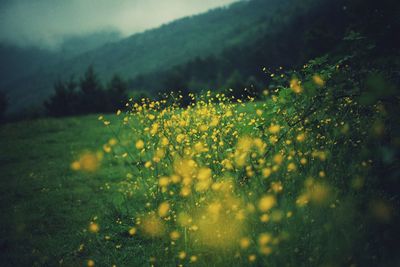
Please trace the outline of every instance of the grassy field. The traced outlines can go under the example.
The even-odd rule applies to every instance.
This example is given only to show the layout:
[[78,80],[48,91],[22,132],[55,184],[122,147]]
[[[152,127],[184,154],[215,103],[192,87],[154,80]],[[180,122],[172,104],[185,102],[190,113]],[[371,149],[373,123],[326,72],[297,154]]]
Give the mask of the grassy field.
[[82,151],[99,149],[110,137],[111,132],[104,128],[103,124],[98,121],[96,116],[83,117],[59,120],[55,119],[49,119],[9,124],[1,127],[0,133],[1,151],[0,165],[1,173],[1,261],[3,266],[55,266],[64,261],[66,266],[81,266],[86,259],[87,252],[81,254],[77,252],[82,241],[82,232],[94,216],[103,212],[118,197],[105,190],[105,183],[118,183],[121,179],[124,170],[117,166],[109,166],[92,175],[78,173],[71,170],[70,164]]
[[1,209],[1,266],[274,266],[365,266],[390,265],[398,263],[387,244],[395,244],[397,231],[395,207],[383,185],[394,183],[392,172],[387,172],[384,179],[377,182],[381,174],[376,167],[381,156],[371,144],[378,145],[383,135],[381,120],[378,114],[371,128],[368,124],[369,118],[360,115],[360,106],[347,97],[330,107],[318,102],[324,109],[319,112],[290,113],[295,104],[289,103],[290,98],[298,102],[303,89],[293,80],[294,85],[263,101],[244,104],[233,103],[222,97],[217,101],[210,96],[199,98],[197,104],[185,109],[159,102],[130,103],[129,111],[113,115],[39,120],[6,124],[0,127]]

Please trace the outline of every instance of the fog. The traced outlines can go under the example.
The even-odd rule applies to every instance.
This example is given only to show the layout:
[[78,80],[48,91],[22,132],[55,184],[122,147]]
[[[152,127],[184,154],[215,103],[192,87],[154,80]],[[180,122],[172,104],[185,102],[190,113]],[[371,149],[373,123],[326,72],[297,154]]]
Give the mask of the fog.
[[68,36],[81,35],[106,30],[112,30],[119,31],[124,37],[147,29],[156,27],[179,18],[203,12],[216,7],[227,5],[238,0],[112,0],[0,0],[0,42],[21,46],[35,46],[45,48],[56,48]]

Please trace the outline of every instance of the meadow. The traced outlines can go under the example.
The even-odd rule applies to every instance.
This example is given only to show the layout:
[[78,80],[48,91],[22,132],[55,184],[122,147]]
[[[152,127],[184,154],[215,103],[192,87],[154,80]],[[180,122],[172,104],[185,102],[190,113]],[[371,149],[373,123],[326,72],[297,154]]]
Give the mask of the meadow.
[[[106,114],[58,119],[43,119],[5,124],[0,129],[1,155],[1,261],[3,266],[267,266],[394,266],[399,263],[396,251],[398,228],[397,190],[399,131],[398,117],[392,116],[399,108],[389,95],[392,87],[381,75],[368,73],[366,78],[369,91],[356,92],[358,79],[343,59],[335,64],[325,64],[323,59],[311,61],[295,76],[278,69],[276,73],[265,73],[276,81],[275,88],[264,90],[262,97],[256,99],[249,94],[241,100],[229,94],[208,92],[188,95],[171,94],[164,99],[128,101],[125,108],[112,115]],[[384,86],[386,95],[379,95]]]
[[[396,0],[304,0],[253,0],[242,1],[201,14],[183,18],[137,34],[111,37],[105,29],[97,34],[88,30],[80,36],[64,32],[74,22],[82,25],[74,28],[82,31],[86,20],[93,24],[107,22],[120,7],[122,13],[114,16],[125,23],[125,14],[141,12],[150,20],[152,16],[173,18],[173,10],[181,11],[178,3],[195,1],[153,1],[151,13],[144,11],[137,2],[129,9],[120,1],[107,3],[112,9],[100,13],[101,2],[89,8],[89,16],[79,17],[83,4],[52,1],[27,6],[26,13],[13,11],[14,3],[0,4],[0,13],[11,17],[0,30],[0,56],[5,64],[1,67],[0,99],[0,266],[128,267],[133,266],[272,266],[339,267],[400,266],[400,115],[400,62],[399,58],[400,6]],[[27,33],[40,40],[40,31],[50,44],[53,37],[60,40],[59,48],[31,47]],[[5,44],[4,32],[20,37],[24,44]],[[62,26],[54,36],[44,25]],[[196,3],[204,6],[224,0]],[[69,5],[72,15],[62,16]],[[64,24],[49,19],[66,18]],[[20,23],[33,27],[25,32]],[[47,7],[52,16],[43,16]],[[15,10],[23,10],[22,0]]]

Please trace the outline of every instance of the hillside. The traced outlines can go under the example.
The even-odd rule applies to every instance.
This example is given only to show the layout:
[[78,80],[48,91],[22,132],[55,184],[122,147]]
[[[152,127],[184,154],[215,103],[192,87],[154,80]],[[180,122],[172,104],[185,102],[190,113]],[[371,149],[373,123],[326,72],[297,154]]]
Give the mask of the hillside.
[[[117,36],[110,34],[102,37],[107,43],[99,47],[92,46],[89,38],[83,37],[66,43],[60,54],[34,50],[7,61],[19,63],[3,67],[2,75],[7,76],[1,83],[0,89],[7,92],[10,99],[9,112],[18,112],[31,106],[42,108],[42,104],[53,92],[54,82],[59,79],[67,80],[73,75],[79,79],[89,65],[92,65],[102,81],[106,83],[115,72],[129,81],[129,88],[133,91],[142,91],[153,97],[162,90],[185,90],[195,92],[208,89],[217,90],[233,88],[238,97],[244,87],[250,88],[256,94],[271,85],[272,77],[265,77],[265,72],[272,76],[279,68],[296,68],[313,58],[327,53],[341,55],[349,49],[355,49],[348,38],[353,34],[366,39],[382,55],[399,54],[396,48],[399,44],[395,34],[399,29],[400,22],[395,18],[400,9],[389,0],[384,0],[380,6],[372,1],[367,2],[346,0],[332,1],[320,1],[310,0],[299,3],[293,0],[278,1],[272,0],[239,1],[229,7],[212,10],[206,13],[178,20],[154,29],[119,40]],[[4,53],[6,59],[13,56],[13,51]],[[92,39],[96,40],[96,34]]]
[[[400,22],[397,15],[400,11],[399,5],[394,5],[392,0],[386,0],[378,3],[371,1],[359,1],[339,0],[337,1],[329,1],[309,2],[303,6],[299,6],[285,10],[286,16],[276,16],[270,23],[268,28],[253,40],[224,49],[220,54],[195,58],[184,64],[178,64],[164,71],[158,71],[137,77],[131,83],[131,87],[146,90],[151,89],[155,91],[177,89],[197,92],[203,90],[220,90],[233,89],[237,97],[243,94],[243,88],[247,88],[257,95],[266,88],[273,86],[273,76],[285,69],[299,68],[310,59],[328,54],[340,57],[357,50],[360,52],[368,46],[373,51],[374,57],[391,57],[391,61],[395,62],[399,54],[398,48],[400,43],[396,33],[400,31]],[[352,43],[358,39],[363,39],[363,45],[355,47]]]
[[55,82],[56,78],[47,76],[43,73],[60,65],[66,61],[76,57],[78,55],[98,48],[108,43],[116,42],[121,39],[120,33],[113,31],[101,31],[81,36],[70,36],[66,37],[60,47],[51,49],[43,47],[19,47],[8,44],[0,44],[0,57],[2,61],[0,68],[0,91],[6,92],[11,101],[10,111],[17,111],[22,108],[27,108],[32,104],[38,104],[44,99],[41,91],[44,85]]
[[243,45],[253,41],[265,31],[276,17],[281,17],[289,10],[297,8],[293,0],[278,1],[274,0],[253,0],[251,1],[241,1],[226,8],[219,8],[200,15],[189,17],[164,25],[159,28],[147,31],[78,55],[73,58],[51,64],[22,79],[3,85],[2,89],[8,91],[11,102],[10,111],[16,111],[33,104],[39,104],[51,94],[54,81],[58,78],[67,78],[72,74],[81,75],[91,63],[103,79],[109,78],[113,73],[120,73],[123,77],[132,79],[141,74],[163,70],[198,57],[203,57],[211,55],[217,55],[224,49],[236,45]]

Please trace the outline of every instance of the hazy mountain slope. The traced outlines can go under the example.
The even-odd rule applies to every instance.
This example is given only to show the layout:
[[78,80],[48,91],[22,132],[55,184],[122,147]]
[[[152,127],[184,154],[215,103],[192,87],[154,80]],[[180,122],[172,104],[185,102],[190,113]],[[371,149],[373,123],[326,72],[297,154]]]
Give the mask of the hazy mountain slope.
[[50,51],[42,49],[29,47],[30,48],[21,48],[5,44],[0,44],[0,57],[1,61],[0,68],[0,87],[10,82],[30,74],[36,70],[42,67],[54,64],[55,62],[54,58],[54,54]]
[[82,55],[64,65],[63,72],[75,71],[82,72],[89,64],[93,64],[97,71],[104,76],[110,76],[113,72],[117,72],[124,76],[133,77],[138,74],[162,69],[198,56],[216,54],[224,48],[234,44],[248,41],[264,30],[266,20],[279,9],[285,8],[286,4],[293,0],[254,0],[252,1],[243,1],[232,5],[228,8],[219,8],[204,14],[185,18],[146,32],[134,35],[115,44],[111,44]]
[[63,66],[63,63],[80,54],[96,49],[105,44],[118,41],[122,38],[119,32],[108,30],[93,33],[82,36],[70,36],[66,37],[60,47],[51,49],[31,47],[19,47],[8,44],[0,44],[0,57],[2,64],[0,64],[0,90],[5,92],[10,101],[9,111],[19,111],[24,108],[28,108],[33,104],[42,103],[44,95],[48,94],[55,79],[60,73],[56,70],[57,75],[49,76],[46,75],[50,69],[57,69],[58,66]]
[[[285,10],[285,17],[278,13],[268,25],[267,29],[254,40],[227,48],[218,55],[194,59],[184,64],[178,64],[167,70],[150,73],[136,78],[129,84],[133,88],[145,91],[151,89],[155,91],[176,89],[187,90],[191,92],[211,89],[215,90],[232,88],[237,90],[237,94],[242,93],[244,87],[259,91],[271,85],[272,77],[268,74],[275,73],[280,66],[286,69],[299,68],[309,60],[329,53],[343,55],[346,51],[361,50],[361,47],[349,47],[353,38],[368,39],[380,54],[385,53],[389,55],[398,55],[399,40],[398,35],[400,22],[397,15],[400,11],[398,4],[394,5],[392,0],[383,0],[378,3],[371,0],[348,0],[320,1],[305,1],[300,5],[293,6]],[[263,72],[263,67],[267,68]]]
[[268,79],[262,70],[265,66],[268,71],[280,67],[294,68],[305,63],[310,59],[328,52],[337,47],[344,38],[351,14],[344,8],[349,0],[326,1],[321,0],[317,1],[303,1],[304,5],[294,5],[285,10],[285,17],[278,12],[269,23],[267,28],[253,39],[247,42],[228,47],[218,54],[202,58],[198,57],[183,64],[177,64],[166,71],[159,71],[139,76],[130,83],[132,88],[143,90],[152,89],[156,91],[163,89],[175,89],[165,87],[171,79],[175,80],[175,86],[182,86],[192,91],[208,89],[226,89],[236,83],[238,87],[247,86],[254,83],[265,86]]
[[122,39],[121,35],[118,31],[110,30],[102,30],[104,31],[95,32],[90,34],[75,36],[70,36],[65,39],[58,51],[62,55],[64,59],[69,59],[78,55],[98,48],[107,44],[114,43]]
[[12,105],[11,110],[15,111],[20,110],[30,104],[39,104],[51,94],[54,81],[58,78],[66,78],[72,74],[80,75],[91,63],[103,79],[109,78],[114,73],[118,73],[127,78],[133,78],[138,75],[170,68],[174,65],[186,62],[197,56],[207,56],[212,54],[216,55],[224,49],[234,45],[245,44],[252,41],[265,31],[270,20],[278,14],[284,15],[286,10],[296,1],[292,0],[254,0],[250,1],[241,1],[226,8],[219,8],[200,15],[181,19],[161,27],[128,37],[118,42],[108,44],[70,59],[62,61],[37,71],[28,77],[4,86],[8,89]]

